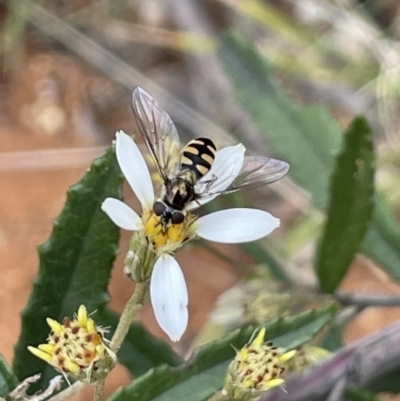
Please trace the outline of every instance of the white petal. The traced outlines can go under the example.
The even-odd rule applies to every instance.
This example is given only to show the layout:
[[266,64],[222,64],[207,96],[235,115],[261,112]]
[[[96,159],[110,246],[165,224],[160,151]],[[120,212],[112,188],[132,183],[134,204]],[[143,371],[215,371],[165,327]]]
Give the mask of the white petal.
[[201,193],[206,188],[208,193],[217,193],[214,195],[210,195],[189,204],[188,206],[188,210],[192,210],[210,201],[219,195],[219,193],[227,189],[237,176],[242,168],[244,160],[245,147],[241,144],[237,144],[239,145],[226,147],[217,152],[216,155],[215,160],[210,170],[199,182],[196,186],[196,193]]
[[162,329],[166,332],[172,341],[178,341],[181,337],[186,329],[188,322],[188,311],[187,307],[188,301],[188,294],[184,276],[180,267],[176,260],[168,254],[164,254],[159,257],[155,264],[151,278],[150,291],[150,295],[153,308],[157,321]]
[[154,201],[154,190],[149,170],[147,166],[144,158],[138,147],[131,137],[126,134],[122,131],[116,132],[116,153],[119,165],[125,177],[141,203],[143,209],[148,208],[150,204]]
[[102,209],[110,218],[117,226],[126,230],[135,231],[141,229],[143,225],[142,221],[139,215],[132,209],[127,205],[121,201],[117,199],[111,198],[106,198],[101,207]]
[[240,243],[252,241],[259,239],[267,235],[280,225],[280,220],[265,211],[255,209],[237,208],[233,208],[215,212],[200,218],[196,221],[195,232],[199,237],[209,240],[224,243]]

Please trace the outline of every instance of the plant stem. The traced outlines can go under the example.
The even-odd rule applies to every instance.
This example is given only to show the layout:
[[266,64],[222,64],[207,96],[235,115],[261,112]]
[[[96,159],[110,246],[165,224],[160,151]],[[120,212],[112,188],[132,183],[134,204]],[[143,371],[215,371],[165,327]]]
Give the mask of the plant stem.
[[127,334],[131,323],[138,312],[143,306],[149,290],[149,279],[148,281],[142,282],[137,283],[135,290],[125,307],[122,313],[116,330],[111,340],[110,347],[116,354],[121,346],[123,341]]
[[105,380],[104,379],[97,381],[95,384],[95,389],[93,401],[103,401],[104,397],[104,388]]

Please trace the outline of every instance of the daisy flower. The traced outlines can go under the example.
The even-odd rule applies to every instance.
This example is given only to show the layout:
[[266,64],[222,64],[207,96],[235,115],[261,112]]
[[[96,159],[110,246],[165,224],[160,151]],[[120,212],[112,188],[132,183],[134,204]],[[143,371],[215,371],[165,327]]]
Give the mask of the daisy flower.
[[123,229],[135,232],[130,241],[129,249],[125,262],[125,270],[135,281],[145,281],[150,279],[150,298],[157,321],[161,327],[173,341],[178,341],[186,329],[188,321],[188,295],[185,279],[181,269],[173,255],[186,241],[198,237],[208,240],[223,243],[242,243],[257,240],[267,235],[280,225],[279,219],[264,211],[247,208],[235,208],[218,211],[198,218],[192,211],[215,198],[216,194],[225,191],[238,175],[243,165],[245,149],[243,145],[229,146],[218,151],[211,169],[195,186],[197,194],[207,185],[207,190],[213,194],[188,204],[184,222],[180,224],[170,224],[164,231],[158,216],[152,210],[156,198],[150,173],[143,156],[132,138],[120,130],[116,135],[116,156],[122,172],[141,203],[142,211],[140,215],[122,201],[108,197],[102,204],[102,208],[116,225]]

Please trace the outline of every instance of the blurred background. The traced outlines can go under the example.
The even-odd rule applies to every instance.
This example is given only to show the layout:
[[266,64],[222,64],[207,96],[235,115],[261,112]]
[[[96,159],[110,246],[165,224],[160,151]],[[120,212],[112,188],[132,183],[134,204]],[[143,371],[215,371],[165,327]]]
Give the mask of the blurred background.
[[[0,1],[1,40],[0,117],[0,326],[3,330],[1,351],[10,362],[20,326],[19,314],[26,304],[38,266],[36,246],[44,242],[50,233],[53,219],[61,212],[67,188],[80,179],[94,158],[102,154],[120,128],[131,134],[137,133],[130,106],[131,93],[135,86],[143,87],[165,106],[177,126],[183,144],[198,135],[209,136],[220,147],[241,142],[247,147],[248,153],[280,157],[269,150],[268,135],[260,132],[236,101],[230,82],[217,55],[220,37],[227,30],[238,32],[254,45],[271,63],[280,84],[291,98],[302,104],[317,103],[327,108],[344,129],[356,114],[365,114],[373,128],[378,158],[377,183],[398,215],[400,200],[399,172],[400,6],[397,0],[365,1],[329,0],[103,0],[37,1]],[[287,177],[265,188],[218,199],[209,207],[218,208],[241,204],[266,209],[282,220],[281,228],[270,237],[254,245],[238,246],[195,242],[181,250],[177,257],[185,273],[190,293],[190,321],[188,331],[175,349],[184,355],[202,335],[209,338],[204,329],[217,298],[232,286],[243,296],[243,280],[251,274],[265,276],[266,270],[257,265],[269,254],[285,268],[285,273],[304,286],[316,284],[311,266],[316,237],[324,218],[311,204],[309,195]],[[399,288],[365,256],[358,256],[341,287],[353,292],[399,294]],[[396,308],[377,309],[368,308],[348,326],[345,335],[347,341],[354,340],[400,317]],[[121,242],[121,255],[116,262],[110,287],[113,308],[120,312],[133,290],[133,284],[123,276],[122,263],[130,233],[123,232]],[[152,333],[162,337],[149,306],[139,316]],[[228,293],[233,297],[219,303],[229,305],[227,315],[236,316],[242,310],[234,293]],[[125,189],[126,202],[140,209],[129,187]],[[121,369],[114,374],[117,385],[128,380]],[[223,320],[224,310],[213,314]],[[281,293],[278,285],[272,292]]]

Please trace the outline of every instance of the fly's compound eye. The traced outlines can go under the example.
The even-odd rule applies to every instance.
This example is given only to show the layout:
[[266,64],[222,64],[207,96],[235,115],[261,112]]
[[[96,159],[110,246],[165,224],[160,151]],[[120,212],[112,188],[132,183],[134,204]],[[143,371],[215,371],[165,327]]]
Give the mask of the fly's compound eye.
[[185,219],[185,215],[182,212],[176,211],[172,214],[171,220],[172,224],[179,224],[183,223]]
[[165,204],[163,202],[157,201],[156,201],[153,206],[153,212],[158,216],[159,216],[163,215],[167,208]]

